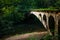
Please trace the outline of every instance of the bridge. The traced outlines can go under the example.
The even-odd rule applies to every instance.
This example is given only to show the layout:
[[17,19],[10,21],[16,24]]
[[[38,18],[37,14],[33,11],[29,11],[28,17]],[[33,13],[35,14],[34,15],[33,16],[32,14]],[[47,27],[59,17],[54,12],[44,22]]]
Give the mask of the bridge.
[[[51,35],[57,36],[58,34],[58,28],[60,28],[60,24],[59,26],[60,22],[60,12],[59,11],[55,11],[51,10],[53,11],[49,10],[39,11],[34,11],[33,9],[30,13],[30,16],[32,14],[36,16],[43,25],[45,28],[46,30],[47,28],[48,33]],[[52,30],[53,30],[53,31],[52,32]]]

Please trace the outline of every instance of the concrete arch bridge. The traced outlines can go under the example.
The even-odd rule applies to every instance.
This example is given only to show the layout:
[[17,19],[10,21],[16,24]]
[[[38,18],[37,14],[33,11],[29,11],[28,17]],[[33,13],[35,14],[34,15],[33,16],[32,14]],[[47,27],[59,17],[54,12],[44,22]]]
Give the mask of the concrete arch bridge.
[[[60,24],[59,26],[60,22],[59,19],[60,21],[60,12],[58,11],[32,11],[31,10],[30,15],[32,14],[36,16],[43,25],[45,28],[46,30],[47,28],[48,33],[51,35],[56,35],[54,36],[58,35],[58,28],[60,28]],[[53,31],[52,32],[52,30],[53,30]]]

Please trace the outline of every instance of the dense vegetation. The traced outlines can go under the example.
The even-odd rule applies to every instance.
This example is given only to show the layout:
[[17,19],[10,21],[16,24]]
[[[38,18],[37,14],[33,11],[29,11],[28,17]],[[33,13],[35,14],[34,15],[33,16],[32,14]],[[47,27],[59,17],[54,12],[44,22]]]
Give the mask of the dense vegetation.
[[[28,21],[25,20],[29,19],[27,16],[30,10],[30,9],[34,9],[45,8],[53,8],[60,9],[60,0],[0,0],[0,37],[2,37],[4,35],[9,35],[11,32],[11,34],[19,32],[21,33],[22,31],[21,32],[20,28],[23,29],[26,27],[18,26],[21,24],[26,24],[26,21],[28,25]],[[28,30],[27,27],[25,28]],[[33,18],[32,17],[32,19],[33,19]],[[29,28],[29,27],[28,26],[28,28]],[[32,27],[31,26],[31,28],[32,28]]]

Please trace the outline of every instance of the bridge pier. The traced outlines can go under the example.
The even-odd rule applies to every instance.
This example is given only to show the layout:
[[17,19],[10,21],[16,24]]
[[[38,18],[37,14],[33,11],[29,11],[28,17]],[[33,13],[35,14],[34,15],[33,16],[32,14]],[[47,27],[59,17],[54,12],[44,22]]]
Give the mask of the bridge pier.
[[52,33],[51,33],[49,28],[49,24],[48,20],[49,20],[47,15],[47,23],[46,27],[49,34],[52,35]]
[[54,37],[55,37],[54,40],[58,40],[58,15],[56,13],[55,18],[55,26]]

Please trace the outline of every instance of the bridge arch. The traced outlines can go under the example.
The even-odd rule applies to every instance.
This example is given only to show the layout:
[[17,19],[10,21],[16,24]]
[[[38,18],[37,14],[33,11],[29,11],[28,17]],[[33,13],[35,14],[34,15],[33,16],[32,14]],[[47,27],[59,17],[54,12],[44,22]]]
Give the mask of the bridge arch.
[[43,15],[39,14],[40,17]]
[[49,20],[48,24],[49,22],[49,27],[52,34],[54,35],[54,31],[55,23],[54,17],[50,15],[49,18],[48,22]]
[[[42,15],[30,14],[30,15],[34,16],[38,19],[39,23],[40,26],[46,30],[45,27],[45,26],[40,19],[41,19]],[[33,19],[33,21],[34,21],[34,20]],[[35,22],[36,22],[36,21],[35,20]]]
[[46,16],[47,15],[43,15],[43,20],[46,22],[47,21]]
[[31,12],[31,14],[35,15],[43,25],[46,30],[46,23],[43,19],[43,15],[45,17],[44,15],[48,16],[43,12]]

